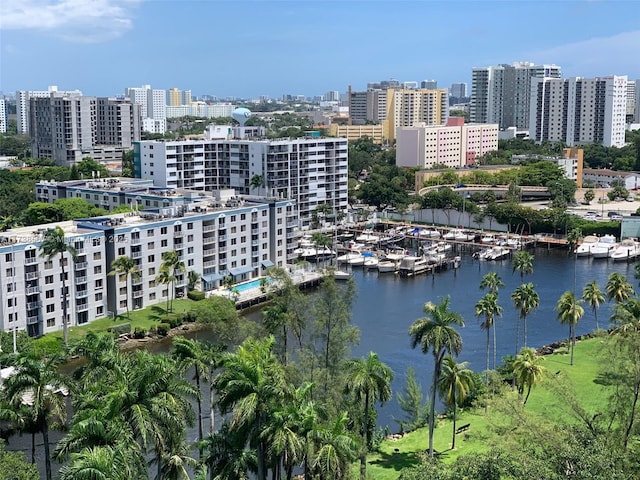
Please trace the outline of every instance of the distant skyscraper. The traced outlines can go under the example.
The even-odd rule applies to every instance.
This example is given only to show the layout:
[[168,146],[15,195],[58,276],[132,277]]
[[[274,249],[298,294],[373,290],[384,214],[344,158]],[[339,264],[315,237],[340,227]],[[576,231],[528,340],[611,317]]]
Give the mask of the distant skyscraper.
[[435,80],[423,80],[420,84],[420,88],[427,89],[437,89],[437,81]]
[[178,106],[182,105],[182,91],[177,88],[173,87],[168,90],[168,98],[167,105],[170,106]]
[[323,99],[325,101],[338,101],[340,100],[340,96],[339,91],[335,90],[337,91],[329,91],[324,94]]
[[140,105],[142,118],[142,130],[152,133],[164,134],[166,130],[166,90],[151,89],[151,85],[144,85],[140,88],[125,88],[125,96],[130,99],[132,103]]
[[403,88],[408,89],[417,89],[419,85],[418,82],[414,81],[406,81],[402,83]]
[[531,88],[530,127],[530,137],[536,141],[563,142],[569,146],[597,143],[608,147],[612,146],[621,147],[625,145],[625,120],[627,108],[627,76],[612,76],[600,78],[588,79],[578,77],[567,79],[533,78]]
[[628,80],[627,85],[627,100],[626,115],[635,117],[636,95],[636,81],[632,80]]
[[0,98],[0,133],[6,133],[8,124],[7,115],[6,102],[4,98]]
[[470,114],[470,123],[498,123],[501,130],[513,126],[526,131],[529,127],[529,115],[531,84],[531,78],[561,78],[561,70],[559,66],[553,65],[536,65],[526,62],[519,62],[512,65],[502,65],[472,69],[472,84]]
[[185,105],[190,105],[192,102],[192,94],[191,90],[184,90],[182,96],[182,104]]
[[450,93],[451,97],[458,98],[463,98],[467,96],[467,84],[465,83],[453,83],[450,88]]
[[636,80],[635,83],[635,99],[634,118],[634,122],[636,123],[640,123],[640,80]]
[[76,94],[81,95],[80,90],[68,91],[58,91],[58,86],[49,86],[47,91],[16,91],[16,110],[17,130],[18,134],[29,134],[29,122],[30,98],[44,98],[49,97],[52,92],[56,92],[62,95],[71,94]]

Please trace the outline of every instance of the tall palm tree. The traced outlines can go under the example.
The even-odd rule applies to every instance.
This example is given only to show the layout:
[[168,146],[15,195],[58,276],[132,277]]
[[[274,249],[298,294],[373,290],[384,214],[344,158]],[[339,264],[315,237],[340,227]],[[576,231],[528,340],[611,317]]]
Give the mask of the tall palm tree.
[[574,254],[574,287],[573,285],[574,292],[576,291],[577,273],[577,249],[579,244],[583,237],[583,231],[579,228],[574,228],[567,234],[568,250],[568,255]]
[[141,278],[141,273],[135,260],[126,256],[120,256],[114,260],[111,265],[112,269],[109,273],[109,275],[121,277],[124,276],[126,293],[127,299],[126,304],[127,318],[130,319],[129,296],[129,280],[135,280]]
[[481,290],[487,289],[491,293],[498,294],[498,290],[505,285],[500,276],[497,272],[489,272],[483,276],[480,285]]
[[565,325],[569,325],[570,335],[570,346],[571,352],[570,361],[570,365],[573,365],[574,361],[575,331],[575,327],[584,314],[584,308],[581,306],[582,300],[576,298],[573,292],[567,290],[560,298],[555,309],[559,312],[557,316],[561,324]]
[[199,282],[200,282],[201,276],[199,273],[194,270],[190,270],[188,273],[188,278],[187,276],[188,284],[188,290],[191,291],[195,290]]
[[356,457],[356,451],[357,445],[349,433],[347,427],[349,420],[348,415],[344,412],[337,417],[334,422],[315,431],[313,440],[315,446],[313,458],[311,464],[311,468],[315,475],[320,480],[340,480],[348,478],[350,464]]
[[171,301],[169,309],[172,311],[173,307],[173,301],[175,297],[175,283],[177,279],[177,274],[186,274],[186,268],[184,262],[181,261],[177,252],[173,251],[167,251],[162,254],[162,263],[160,269],[160,271],[166,270],[169,274],[169,278],[171,285],[170,297]]
[[[164,285],[168,285],[168,291],[170,287],[176,279],[175,275],[166,268],[162,268],[165,266],[161,266],[161,267],[157,276],[156,274],[155,281]],[[169,291],[167,293],[166,308],[166,312],[169,313],[170,311],[170,303],[171,295]]]
[[373,426],[371,425],[370,416],[375,402],[379,401],[381,405],[391,399],[391,382],[393,378],[393,371],[381,361],[376,353],[370,352],[367,358],[363,359],[352,360],[347,367],[347,381],[345,389],[346,393],[353,394],[355,401],[361,404],[363,411],[363,419],[361,430],[363,443],[360,455],[360,478],[364,480],[366,476],[366,455],[372,447]]
[[496,356],[495,327],[495,318],[502,316],[502,308],[498,303],[497,295],[493,293],[487,293],[475,304],[475,314],[478,318],[483,316],[485,320],[481,324],[481,329],[486,330],[486,372],[485,379],[488,384],[488,372],[490,369],[489,359],[490,355],[490,332],[493,327],[494,333],[494,369],[496,365]]
[[51,480],[52,476],[50,447],[49,442],[49,432],[51,425],[62,424],[66,416],[66,408],[64,396],[68,391],[67,382],[59,372],[60,359],[55,357],[41,359],[25,354],[21,354],[11,360],[15,369],[15,374],[4,380],[2,394],[13,408],[17,410],[23,405],[30,405],[32,419],[42,435],[44,448],[46,480]]
[[127,453],[125,447],[120,445],[115,447],[107,445],[105,446],[87,447],[76,453],[71,454],[69,464],[63,466],[60,470],[59,480],[128,480],[134,478],[144,478],[141,476],[147,472],[140,471],[136,471],[131,468],[131,458]]
[[319,252],[318,254],[319,248],[320,248],[324,251],[325,248],[330,248],[333,246],[333,242],[330,237],[322,233],[317,232],[312,234],[311,242],[313,243],[316,254],[316,264],[318,261]]
[[[202,400],[201,381],[208,379],[209,368],[209,363],[208,352],[198,340],[191,340],[182,336],[178,336],[173,338],[173,347],[172,356],[179,362],[181,370],[185,372],[190,368],[194,369],[194,378],[199,396],[196,398],[198,411],[198,438],[201,445],[204,439]],[[200,459],[202,459],[203,452],[200,446],[199,453]]]
[[254,174],[250,179],[249,185],[251,189],[257,189],[259,193],[261,188],[265,187],[265,179],[263,175],[258,174]]
[[605,302],[606,299],[603,291],[599,287],[596,281],[594,280],[587,283],[584,288],[582,298],[585,303],[592,309],[594,315],[597,331],[599,328],[598,319],[597,315],[597,311],[601,304]]
[[282,402],[287,395],[284,369],[272,351],[274,341],[273,337],[259,340],[248,339],[233,353],[224,353],[222,361],[222,370],[215,380],[215,384],[218,391],[218,404],[223,414],[231,413],[230,426],[231,431],[244,431],[247,436],[246,441],[256,446],[257,466],[257,480],[266,480],[266,455],[267,445],[263,435],[273,405]]
[[[524,283],[515,289],[511,296],[515,307],[519,312],[519,320],[522,320],[523,326],[523,344],[525,348],[527,345],[527,317],[532,311],[538,308],[540,303],[539,296],[534,287],[533,283],[529,282],[530,283]],[[519,346],[516,342],[516,353]],[[517,337],[515,341],[519,341]]]
[[236,430],[232,430],[228,424],[224,424],[218,433],[210,433],[204,441],[206,455],[204,462],[210,470],[210,479],[250,480],[249,472],[253,473],[257,473],[257,459],[254,449],[248,449],[244,432]]
[[514,376],[520,397],[522,397],[525,388],[527,388],[527,393],[523,403],[526,404],[529,397],[532,386],[538,381],[546,369],[540,363],[544,358],[537,355],[536,351],[532,348],[524,347],[516,357],[513,363]]
[[513,273],[519,272],[522,284],[525,275],[532,274],[534,269],[533,265],[534,261],[534,256],[526,251],[519,251],[514,255],[512,265],[512,269]]
[[457,406],[466,398],[474,383],[473,373],[468,367],[468,362],[463,362],[457,363],[453,356],[448,355],[443,359],[441,375],[438,385],[439,392],[446,405],[453,410],[453,419],[452,450],[455,449],[457,410]]
[[422,352],[426,354],[431,350],[434,358],[434,370],[432,386],[429,425],[429,456],[433,458],[433,437],[435,422],[435,404],[437,387],[443,359],[446,354],[459,354],[462,348],[462,339],[459,332],[455,329],[455,325],[464,326],[464,321],[461,315],[450,310],[450,296],[441,299],[439,305],[431,302],[426,303],[423,308],[426,317],[417,320],[409,327],[409,334],[411,338],[411,345],[413,349],[420,345]]
[[39,248],[41,257],[44,257],[47,261],[51,261],[55,256],[60,255],[60,262],[62,273],[62,299],[63,321],[63,336],[65,347],[68,343],[67,298],[68,298],[65,265],[65,254],[69,254],[73,263],[77,258],[77,251],[71,244],[66,241],[65,233],[59,225],[54,228],[51,228],[46,231],[42,242]]
[[606,286],[606,292],[608,300],[613,300],[617,303],[625,302],[635,295],[634,288],[627,280],[625,276],[617,272],[614,272],[609,275]]

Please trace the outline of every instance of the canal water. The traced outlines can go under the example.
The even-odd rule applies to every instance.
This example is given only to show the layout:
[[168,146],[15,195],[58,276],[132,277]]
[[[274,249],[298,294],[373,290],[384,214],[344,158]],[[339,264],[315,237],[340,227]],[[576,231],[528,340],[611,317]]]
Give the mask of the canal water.
[[[503,309],[503,317],[496,320],[497,358],[515,353],[515,337],[517,313],[510,298],[511,294],[520,283],[520,275],[512,272],[512,264],[510,259],[497,262],[480,262],[464,255],[459,269],[407,278],[360,269],[352,269],[357,286],[357,294],[352,313],[352,322],[361,329],[360,343],[351,350],[354,357],[364,357],[372,350],[394,371],[393,400],[379,409],[378,426],[389,426],[391,431],[398,431],[398,424],[394,419],[403,417],[394,395],[405,387],[407,367],[412,366],[427,398],[431,382],[432,356],[410,348],[409,327],[416,320],[424,316],[423,306],[427,301],[439,302],[442,297],[451,295],[451,309],[463,315],[465,325],[460,331],[463,341],[463,348],[458,361],[468,361],[472,370],[483,371],[486,359],[486,333],[480,329],[481,320],[474,316],[474,306],[484,293],[479,287],[482,277],[489,272],[497,272],[505,284],[499,291],[499,302]],[[525,276],[525,282],[533,282],[540,299],[540,307],[527,318],[529,346],[538,347],[568,337],[568,327],[559,324],[555,307],[561,294],[574,288],[574,272],[578,296],[587,282],[595,279],[604,291],[609,273],[616,272],[623,274],[635,287],[639,281],[634,278],[634,264],[586,258],[575,259],[567,256],[566,251],[538,249],[535,253],[533,274]],[[589,307],[585,307],[585,314],[576,329],[578,336],[595,330],[595,318]],[[21,450],[28,454],[30,450],[30,436],[12,437],[6,448],[10,450]],[[606,302],[597,312],[600,328],[608,326],[612,306]],[[172,344],[168,343],[149,345],[150,350],[165,354]],[[217,341],[209,332],[201,331],[190,335],[201,340]],[[38,465],[43,473],[41,436],[38,435]],[[53,446],[61,436],[56,432],[52,432],[51,439]],[[261,318],[258,310],[247,315],[257,320]],[[189,436],[194,442],[197,438],[197,430],[193,429]],[[54,461],[53,467],[56,472],[60,467]],[[204,412],[209,411],[205,401]]]

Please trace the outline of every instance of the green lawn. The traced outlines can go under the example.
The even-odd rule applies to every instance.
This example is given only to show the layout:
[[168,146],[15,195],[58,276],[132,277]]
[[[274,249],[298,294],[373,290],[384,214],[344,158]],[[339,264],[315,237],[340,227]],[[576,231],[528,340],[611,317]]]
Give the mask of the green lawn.
[[[563,352],[544,357],[543,364],[547,370],[546,378],[538,385],[534,387],[525,408],[532,413],[551,418],[568,419],[569,411],[565,401],[555,391],[553,383],[565,389],[570,388],[575,391],[575,397],[582,407],[591,412],[596,412],[607,404],[607,396],[602,387],[594,382],[598,372],[600,362],[597,355],[603,344],[604,338],[593,338],[575,344],[574,365],[570,366],[570,356]],[[448,418],[438,421],[434,435],[434,447],[446,463],[453,462],[459,455],[481,451],[486,451],[491,443],[492,433],[489,428],[494,413],[490,407],[486,416],[483,409],[462,412],[458,415],[457,426],[469,423],[470,429],[456,436],[456,450],[451,451],[452,423]],[[428,449],[428,429],[424,428],[411,433],[396,441],[384,441],[379,452],[369,456],[367,470],[368,477],[383,480],[396,480],[401,470],[418,462],[418,454]]]

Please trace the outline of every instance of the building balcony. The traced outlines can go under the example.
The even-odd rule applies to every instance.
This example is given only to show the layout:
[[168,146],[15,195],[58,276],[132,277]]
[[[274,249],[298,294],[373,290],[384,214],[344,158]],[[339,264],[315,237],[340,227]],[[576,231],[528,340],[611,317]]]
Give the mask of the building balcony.
[[40,315],[33,315],[35,316],[31,316],[27,317],[27,325],[31,325],[39,323],[41,320],[41,319]]
[[76,262],[74,265],[75,269],[78,270],[86,269],[88,267],[88,263],[86,262]]
[[218,238],[219,241],[225,241],[227,240],[227,236],[225,235],[219,235]]
[[138,276],[140,277],[135,277],[131,279],[131,285],[141,285],[143,282],[142,276]]
[[202,232],[211,232],[216,230],[217,228],[217,226],[215,225],[205,225],[202,230],[204,231]]
[[31,272],[25,273],[25,280],[35,280],[35,279],[39,278],[40,273],[36,271],[35,272]]
[[33,302],[30,302],[26,304],[27,311],[28,310],[32,310],[40,308],[43,302],[37,301]]
[[132,238],[131,237],[130,242],[132,245],[136,245],[141,244],[141,239],[139,238]]
[[75,297],[76,299],[87,298],[89,294],[88,290],[81,290],[76,292]]
[[89,306],[88,302],[84,302],[86,303],[76,304],[76,312],[88,311],[89,307]]
[[174,238],[182,238],[184,235],[185,234],[181,231],[175,231],[173,234]]
[[144,296],[144,291],[142,290],[137,290],[132,293],[133,298],[140,298]]
[[218,262],[214,261],[206,261],[208,262],[204,262],[203,265],[204,268],[209,268],[214,267],[216,266]]
[[84,248],[76,248],[75,251],[76,249],[76,254],[79,255],[84,255],[86,253]]
[[203,244],[209,244],[216,243],[216,238],[213,236],[209,237],[204,237],[203,240]]
[[24,263],[27,265],[36,264],[38,261],[38,257],[25,257]]
[[210,248],[208,249],[204,249],[203,251],[203,255],[206,256],[215,255],[216,253],[216,249],[214,248]]
[[131,258],[134,259],[142,258],[143,255],[141,251],[134,251],[136,252],[131,252]]
[[81,276],[75,278],[75,283],[76,285],[83,284],[87,282],[87,276]]
[[33,287],[27,287],[25,290],[25,294],[28,295],[39,294],[40,292],[40,287],[36,286],[31,286]]

